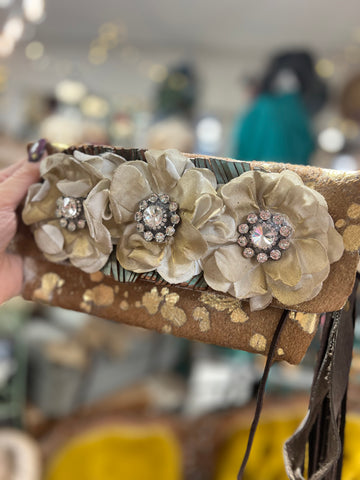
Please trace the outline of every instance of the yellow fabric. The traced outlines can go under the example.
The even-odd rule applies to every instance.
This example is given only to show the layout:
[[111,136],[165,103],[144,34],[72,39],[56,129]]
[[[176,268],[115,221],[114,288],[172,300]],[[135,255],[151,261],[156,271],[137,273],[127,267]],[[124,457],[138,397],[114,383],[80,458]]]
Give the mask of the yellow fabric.
[[148,426],[140,427],[124,426],[120,427],[102,427],[77,437],[66,445],[53,460],[48,468],[44,480],[178,480],[182,479],[182,462],[180,449],[175,438],[171,432],[165,428]]
[[[255,438],[249,461],[245,471],[244,480],[288,480],[285,470],[282,453],[283,444],[295,431],[301,421],[301,417],[290,417],[288,418],[278,418],[260,423]],[[242,457],[245,451],[248,435],[248,429],[241,428],[235,431],[222,446],[219,455],[214,480],[232,480],[236,479]],[[349,415],[346,419],[344,461],[341,480],[358,480],[360,476],[360,460],[358,442],[360,435],[360,415]]]

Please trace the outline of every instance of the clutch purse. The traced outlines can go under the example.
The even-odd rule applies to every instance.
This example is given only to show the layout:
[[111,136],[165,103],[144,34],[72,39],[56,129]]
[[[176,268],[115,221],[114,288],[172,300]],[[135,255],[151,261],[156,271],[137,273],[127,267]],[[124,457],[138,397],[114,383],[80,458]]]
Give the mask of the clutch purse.
[[24,257],[25,270],[23,295],[26,299],[39,301],[195,340],[267,355],[269,362],[282,359],[294,364],[300,363],[317,329],[320,313],[350,310],[348,299],[354,287],[360,248],[360,172],[341,172],[279,163],[246,162],[181,153],[175,150],[159,151],[84,145],[59,151],[52,147],[51,154],[42,161],[40,169],[42,181],[30,187],[22,213],[22,220],[13,248]]
[[[14,246],[25,258],[24,297],[35,300],[187,338],[266,355],[278,321],[284,308],[290,311],[281,335],[275,357],[295,364],[300,362],[317,329],[319,314],[342,309],[354,286],[360,242],[360,174],[272,163],[234,161],[194,155],[183,155],[176,151],[160,152],[84,145],[53,153],[42,162],[41,171],[44,181],[30,188],[22,215],[23,221]],[[163,195],[152,203],[151,195]]]

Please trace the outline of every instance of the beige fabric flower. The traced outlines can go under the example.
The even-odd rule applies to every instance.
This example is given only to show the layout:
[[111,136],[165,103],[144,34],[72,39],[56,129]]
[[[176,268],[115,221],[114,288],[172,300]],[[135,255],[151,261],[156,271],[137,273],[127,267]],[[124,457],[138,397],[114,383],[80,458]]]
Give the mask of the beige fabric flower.
[[286,215],[294,230],[290,242],[290,246],[277,261],[271,260],[259,264],[256,258],[244,258],[243,249],[237,243],[239,234],[235,228],[223,246],[213,244],[210,252],[202,262],[205,280],[213,289],[229,293],[240,299],[250,299],[251,309],[256,310],[265,308],[275,298],[285,305],[293,306],[313,298],[321,291],[322,284],[329,274],[330,264],[340,259],[343,252],[343,243],[341,235],[335,230],[332,219],[329,215],[325,198],[316,191],[305,186],[300,178],[296,173],[289,171],[279,173],[265,173],[257,171],[252,171],[243,174],[221,187],[219,193],[237,226],[244,223],[250,213],[257,213],[263,210]]
[[[147,163],[142,161],[131,161],[119,166],[114,175],[110,190],[110,201],[115,221],[119,223],[121,233],[117,249],[117,258],[123,268],[139,273],[156,270],[167,281],[174,284],[186,281],[201,272],[199,260],[209,250],[207,241],[213,237],[226,238],[234,228],[233,218],[227,217],[224,221],[221,214],[224,209],[223,202],[216,192],[217,183],[214,174],[209,170],[195,168],[192,162],[176,150],[159,151],[150,149],[146,154]],[[176,226],[174,235],[163,242],[146,241],[143,234],[137,230],[137,224],[133,217],[139,209],[139,204],[154,194],[167,194],[171,202],[177,202],[179,209],[180,223]]]
[[[117,237],[117,229],[114,223],[109,206],[109,194],[110,180],[114,171],[120,163],[126,162],[123,158],[110,152],[95,156],[85,154],[79,151],[75,151],[73,156],[62,153],[57,153],[46,158],[41,163],[40,172],[45,182],[32,185],[29,189],[22,215],[24,223],[32,226],[36,243],[47,259],[54,262],[68,260],[75,266],[88,273],[97,271],[104,266],[112,250],[112,236]],[[81,199],[84,217],[86,221],[84,228],[73,231],[61,227],[55,214],[57,206],[57,200],[61,197],[70,197],[76,199]]]

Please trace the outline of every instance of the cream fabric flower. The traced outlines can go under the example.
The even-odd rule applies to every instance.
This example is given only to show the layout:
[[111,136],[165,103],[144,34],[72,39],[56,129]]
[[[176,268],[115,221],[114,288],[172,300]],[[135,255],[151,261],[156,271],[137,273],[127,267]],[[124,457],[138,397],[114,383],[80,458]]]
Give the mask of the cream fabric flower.
[[[85,154],[79,151],[75,151],[73,156],[62,153],[57,153],[46,158],[41,163],[40,172],[45,182],[32,185],[29,189],[22,215],[24,223],[32,226],[36,243],[47,259],[54,262],[68,260],[75,266],[88,273],[97,271],[104,266],[113,248],[112,243],[112,236],[117,237],[117,228],[113,220],[109,205],[109,194],[110,180],[114,171],[125,159],[110,152],[95,156]],[[68,197],[81,200],[85,221],[84,228],[73,231],[61,227],[55,214],[57,207],[57,200],[61,197]]]
[[[115,221],[120,225],[121,233],[117,249],[117,258],[123,268],[139,273],[156,270],[167,281],[174,284],[187,281],[201,271],[199,261],[206,253],[208,249],[207,241],[213,237],[226,238],[234,228],[233,218],[228,217],[223,220],[221,214],[224,209],[223,202],[216,192],[217,183],[214,174],[209,170],[195,168],[192,162],[176,150],[159,151],[151,149],[145,153],[147,161],[131,161],[119,166],[114,175],[110,190],[110,201]],[[168,195],[170,202],[177,202],[179,209],[180,223],[175,226],[175,234],[162,242],[146,241],[143,233],[138,231],[134,215],[139,209],[140,202],[149,198],[153,194]]]
[[283,251],[280,260],[271,260],[259,264],[256,258],[245,258],[241,247],[237,243],[239,233],[235,228],[223,246],[213,244],[210,252],[202,262],[204,277],[209,286],[218,291],[227,292],[240,299],[249,299],[252,310],[263,310],[275,298],[285,305],[293,306],[313,298],[321,291],[322,284],[329,274],[330,264],[340,259],[343,252],[343,243],[341,235],[335,230],[332,219],[329,214],[324,196],[304,185],[300,177],[295,173],[287,170],[280,173],[266,173],[255,171],[245,173],[220,188],[219,193],[237,227],[245,222],[250,213],[258,213],[263,210],[286,215],[293,228],[289,249]]

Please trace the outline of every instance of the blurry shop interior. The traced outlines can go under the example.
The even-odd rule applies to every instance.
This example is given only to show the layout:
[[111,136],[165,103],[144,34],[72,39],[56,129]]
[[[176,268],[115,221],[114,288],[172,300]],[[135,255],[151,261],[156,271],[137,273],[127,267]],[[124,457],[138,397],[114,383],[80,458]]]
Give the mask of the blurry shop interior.
[[[27,143],[40,138],[66,145],[89,143],[141,148],[176,148],[181,151],[239,159],[290,162],[346,171],[360,169],[360,3],[354,0],[339,2],[225,0],[217,2],[122,0],[0,0],[0,168],[5,167],[25,157]],[[102,479],[227,480],[236,478],[253,413],[255,393],[265,362],[262,356],[199,343],[95,318],[90,315],[28,302],[18,297],[0,306],[0,480],[98,480]],[[280,362],[274,365],[269,378],[265,406],[245,478],[249,480],[286,480],[281,445],[295,430],[306,411],[319,339],[318,334],[299,367]],[[360,478],[360,465],[357,442],[360,432],[360,329],[355,330],[356,338],[350,380],[343,480]]]

